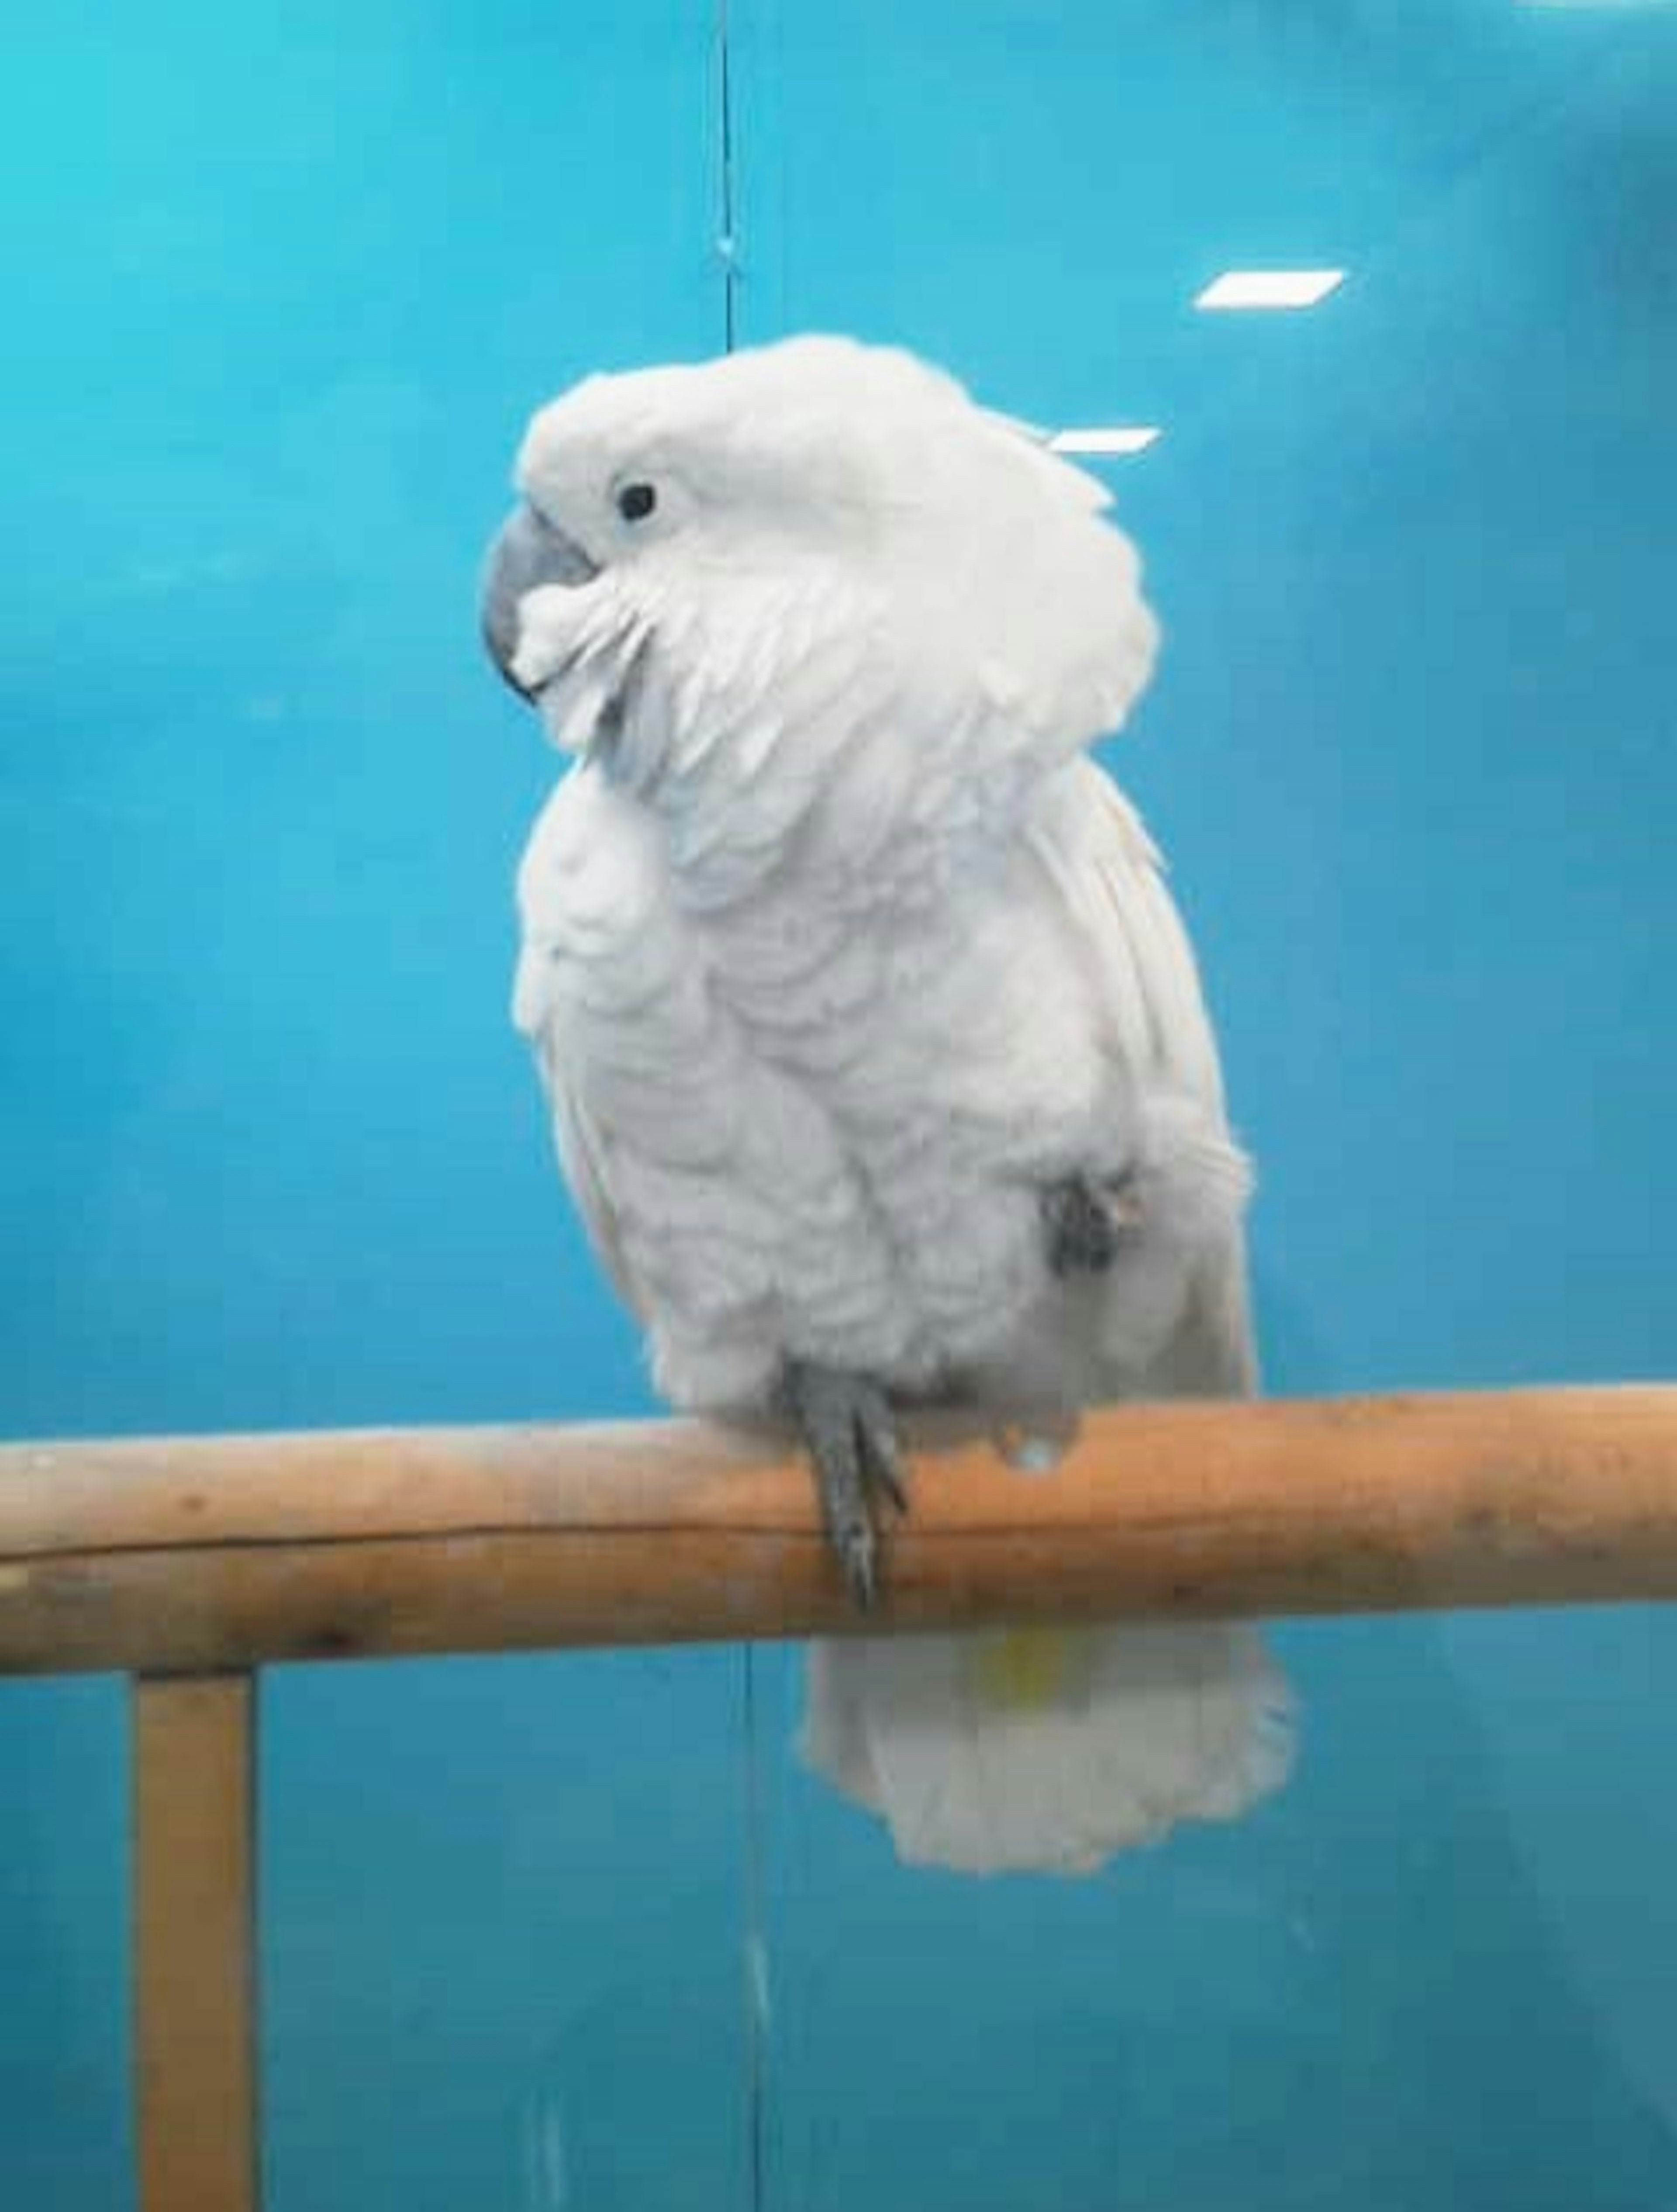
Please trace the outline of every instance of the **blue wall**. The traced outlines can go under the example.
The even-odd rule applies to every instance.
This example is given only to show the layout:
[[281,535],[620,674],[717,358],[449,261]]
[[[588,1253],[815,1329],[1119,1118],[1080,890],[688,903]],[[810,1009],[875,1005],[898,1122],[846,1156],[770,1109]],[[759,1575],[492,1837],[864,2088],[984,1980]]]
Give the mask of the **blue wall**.
[[[1156,419],[1167,436],[1114,479],[1147,556],[1170,644],[1157,689],[1113,759],[1171,852],[1224,1025],[1237,1114],[1261,1161],[1256,1255],[1271,1383],[1292,1389],[1671,1372],[1677,1058],[1668,1031],[1677,782],[1667,604],[1677,562],[1677,19],[1655,12],[1413,0],[1413,5],[732,0],[744,337],[820,325],[906,340],[1036,420]],[[714,350],[723,332],[714,22],[700,3],[294,6],[271,22],[177,0],[135,11],[65,4],[12,42],[0,111],[14,163],[0,417],[14,554],[0,625],[0,968],[9,1141],[0,1157],[0,1427],[13,1435],[600,1414],[650,1409],[635,1352],[555,1187],[532,1080],[505,1024],[510,869],[552,764],[477,657],[473,576],[523,415],[585,368]],[[264,1691],[270,2187],[276,2212],[641,2212],[748,2203],[812,2208],[1468,2206],[1631,2212],[1677,2202],[1677,1790],[1669,1777],[1670,1623],[1630,1611],[1285,1630],[1308,1708],[1307,1761],[1291,1793],[1239,1832],[1194,1837],[1077,1887],[912,1876],[789,1760],[793,1655],[653,1654],[276,1672]],[[128,2203],[121,1686],[0,1684],[0,2205]],[[1309,317],[1206,319],[1187,304],[1206,276],[1239,259],[1343,262],[1353,281]],[[767,2028],[748,2031],[748,1961],[766,1960]]]

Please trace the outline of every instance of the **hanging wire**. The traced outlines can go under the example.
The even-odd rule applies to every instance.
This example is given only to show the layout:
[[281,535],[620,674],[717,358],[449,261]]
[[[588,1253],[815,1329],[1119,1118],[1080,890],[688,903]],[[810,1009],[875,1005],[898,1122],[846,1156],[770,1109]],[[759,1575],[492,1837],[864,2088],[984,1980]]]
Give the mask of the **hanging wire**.
[[719,222],[714,250],[722,271],[722,299],[725,352],[732,353],[738,343],[738,294],[739,277],[731,33],[729,0],[718,0],[718,98],[720,115],[720,149]]
[[[745,2120],[750,2197],[752,2212],[763,2212],[766,2190],[767,2052],[769,2012],[763,1796],[756,1654],[749,1642],[740,1647],[740,1672],[744,1838],[743,1952],[745,2049]],[[719,111],[720,167],[716,253],[721,273],[724,350],[732,354],[738,343],[738,255],[730,0],[718,0],[716,92]]]
[[[750,2196],[752,2212],[763,2212],[766,2192],[768,2036],[769,2020],[763,1750],[760,1731],[757,1662],[755,1647],[748,1642],[740,1647],[740,1710],[743,1785],[743,1972],[745,2013],[745,2120]],[[721,275],[724,351],[732,354],[738,347],[739,267],[732,42],[729,0],[717,0],[715,93],[719,118],[718,226],[714,249]]]
[[759,1724],[757,1661],[755,1648],[747,1643],[741,1650],[741,1713],[744,1738],[744,1968],[746,2042],[745,2106],[749,2179],[752,2212],[763,2212],[766,2195],[768,2039],[769,2032],[769,1956],[767,1931],[763,1750]]

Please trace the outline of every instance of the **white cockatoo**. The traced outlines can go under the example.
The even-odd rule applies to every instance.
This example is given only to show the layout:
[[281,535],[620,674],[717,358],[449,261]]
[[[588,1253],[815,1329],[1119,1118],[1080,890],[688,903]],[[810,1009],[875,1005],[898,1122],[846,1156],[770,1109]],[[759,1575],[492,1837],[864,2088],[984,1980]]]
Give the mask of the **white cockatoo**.
[[[534,416],[516,468],[520,501],[491,550],[483,618],[492,654],[571,761],[524,856],[515,1009],[550,1098],[559,1156],[601,1257],[646,1330],[657,1387],[692,1412],[777,1411],[797,1425],[816,1469],[831,1537],[860,1607],[875,1595],[877,1522],[907,1505],[893,1421],[900,1404],[942,1400],[1043,1425],[1095,1398],[1248,1394],[1255,1385],[1241,1221],[1249,1173],[1226,1125],[1218,1060],[1189,948],[1139,819],[1085,748],[1121,725],[1151,672],[1157,629],[1102,486],[904,351],[809,336],[712,361],[588,379]],[[1225,1625],[1170,1625],[833,1639],[811,1647],[804,1748],[816,1769],[886,1818],[903,1858],[965,1868],[1083,1869],[1187,1818],[1230,1818],[1279,1781],[1288,1761],[1287,1692],[1253,1630]]]

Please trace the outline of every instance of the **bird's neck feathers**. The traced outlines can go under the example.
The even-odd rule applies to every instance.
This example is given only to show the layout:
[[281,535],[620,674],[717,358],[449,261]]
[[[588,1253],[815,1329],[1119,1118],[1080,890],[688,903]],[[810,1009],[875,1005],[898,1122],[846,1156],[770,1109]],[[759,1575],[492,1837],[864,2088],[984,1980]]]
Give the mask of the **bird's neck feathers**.
[[752,570],[725,562],[664,582],[654,574],[535,594],[525,618],[543,630],[552,676],[540,702],[550,732],[663,822],[672,866],[696,897],[722,905],[776,872],[794,848],[800,868],[931,893],[937,860],[1018,824],[1033,787],[1124,717],[1150,672],[1157,632],[1135,586],[1135,563],[1126,540],[1090,521],[1102,560],[1067,580],[1015,560],[1004,592],[954,548],[936,572],[785,561]]

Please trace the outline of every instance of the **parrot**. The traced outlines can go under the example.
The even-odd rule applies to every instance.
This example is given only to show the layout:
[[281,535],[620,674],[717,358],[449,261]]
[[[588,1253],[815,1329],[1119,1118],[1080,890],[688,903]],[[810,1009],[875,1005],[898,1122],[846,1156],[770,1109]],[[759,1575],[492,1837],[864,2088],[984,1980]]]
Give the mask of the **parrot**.
[[889,1563],[888,1527],[911,1509],[899,1425],[917,1405],[963,1407],[1003,1435],[1054,1440],[1098,1400],[1250,1395],[1257,1385],[1243,1225],[1252,1170],[1228,1123],[1218,1051],[1190,945],[1148,831],[1089,749],[1121,728],[1150,678],[1160,633],[1107,489],[1036,431],[903,348],[815,332],[688,362],[591,374],[535,411],[517,455],[514,506],[489,549],[479,617],[488,653],[567,763],[520,862],[513,1010],[550,1106],[558,1161],[600,1260],[644,1333],[653,1385],[677,1409],[788,1423],[807,1453],[857,1631],[811,1644],[801,1749],[812,1770],[885,1821],[902,1863],[975,1873],[1085,1873],[1189,1820],[1230,1820],[1280,1784],[1292,1758],[1292,1696],[1257,1628],[1219,1620],[868,1633]]

